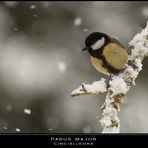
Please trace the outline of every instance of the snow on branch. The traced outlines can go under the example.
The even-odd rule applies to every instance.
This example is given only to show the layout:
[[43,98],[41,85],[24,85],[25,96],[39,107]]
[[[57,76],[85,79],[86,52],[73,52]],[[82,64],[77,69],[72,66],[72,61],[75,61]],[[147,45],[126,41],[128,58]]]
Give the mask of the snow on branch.
[[78,89],[74,90],[71,94],[71,96],[88,95],[104,94],[106,95],[105,102],[101,108],[102,110],[102,118],[100,122],[103,128],[103,132],[101,133],[119,133],[120,131],[120,121],[117,115],[118,111],[120,111],[120,104],[123,100],[124,96],[126,95],[129,90],[131,86],[135,85],[135,80],[142,69],[143,64],[142,63],[143,59],[148,55],[148,21],[147,24],[146,28],[142,30],[140,34],[135,35],[135,36],[132,41],[129,42],[129,49],[131,50],[131,54],[129,54],[128,63],[125,68],[120,74],[116,75],[112,75],[111,78],[108,83],[102,78],[100,81],[96,81],[92,84],[90,85],[86,84],[82,84]]
[[94,95],[107,93],[106,80],[103,78],[99,81],[92,82],[94,83],[90,85],[89,84],[85,84],[83,83],[78,89],[74,90],[71,94],[72,97],[76,96],[85,95]]

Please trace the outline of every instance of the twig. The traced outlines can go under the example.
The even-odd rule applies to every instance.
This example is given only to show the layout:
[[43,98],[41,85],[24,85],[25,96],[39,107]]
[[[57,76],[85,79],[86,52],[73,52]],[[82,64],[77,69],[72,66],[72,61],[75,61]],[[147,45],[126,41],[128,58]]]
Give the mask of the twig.
[[71,94],[72,97],[76,96],[85,95],[92,95],[103,94],[107,93],[106,81],[103,77],[100,81],[96,81],[92,83],[94,84],[85,84],[83,83],[78,89],[74,90]]

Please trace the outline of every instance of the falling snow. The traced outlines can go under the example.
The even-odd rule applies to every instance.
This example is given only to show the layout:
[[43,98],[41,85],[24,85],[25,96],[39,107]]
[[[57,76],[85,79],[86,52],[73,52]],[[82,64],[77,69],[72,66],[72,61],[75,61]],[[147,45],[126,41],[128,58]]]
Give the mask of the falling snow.
[[88,30],[89,29],[84,29],[84,32],[87,32]]
[[64,73],[66,70],[66,63],[64,62],[58,62],[57,65],[57,67],[60,73]]
[[30,115],[31,114],[31,110],[29,109],[24,109],[24,113]]
[[4,131],[5,130],[9,129],[7,127],[3,127]]
[[76,26],[80,26],[82,23],[82,19],[80,17],[76,17],[74,21],[74,25]]
[[18,31],[18,28],[15,28],[12,30],[17,31]]
[[47,130],[52,131],[54,129],[49,129]]
[[39,16],[36,14],[34,14],[33,17],[37,18]]
[[30,9],[35,9],[36,7],[36,5],[30,5]]
[[19,132],[22,131],[18,128],[16,128],[15,131]]

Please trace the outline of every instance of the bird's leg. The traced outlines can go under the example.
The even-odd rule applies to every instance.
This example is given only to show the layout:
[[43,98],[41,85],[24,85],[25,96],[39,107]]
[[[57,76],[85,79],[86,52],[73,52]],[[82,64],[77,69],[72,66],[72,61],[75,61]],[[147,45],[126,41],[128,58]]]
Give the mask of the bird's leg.
[[128,63],[128,65],[132,66],[134,69],[134,70],[139,68],[135,65],[137,64],[133,64],[135,63],[129,60]]
[[114,74],[110,74],[107,80],[107,91],[109,87],[110,86],[109,83],[113,75]]

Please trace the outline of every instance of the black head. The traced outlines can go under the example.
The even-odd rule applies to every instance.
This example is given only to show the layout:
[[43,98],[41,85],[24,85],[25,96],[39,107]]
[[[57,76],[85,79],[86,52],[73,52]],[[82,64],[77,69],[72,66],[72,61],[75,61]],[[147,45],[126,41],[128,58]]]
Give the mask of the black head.
[[81,50],[85,51],[83,50],[88,50],[91,55],[92,56],[96,57],[100,57],[102,53],[102,50],[106,44],[107,45],[110,41],[110,38],[106,34],[98,32],[95,32],[91,34],[86,38],[85,43],[85,48]]

